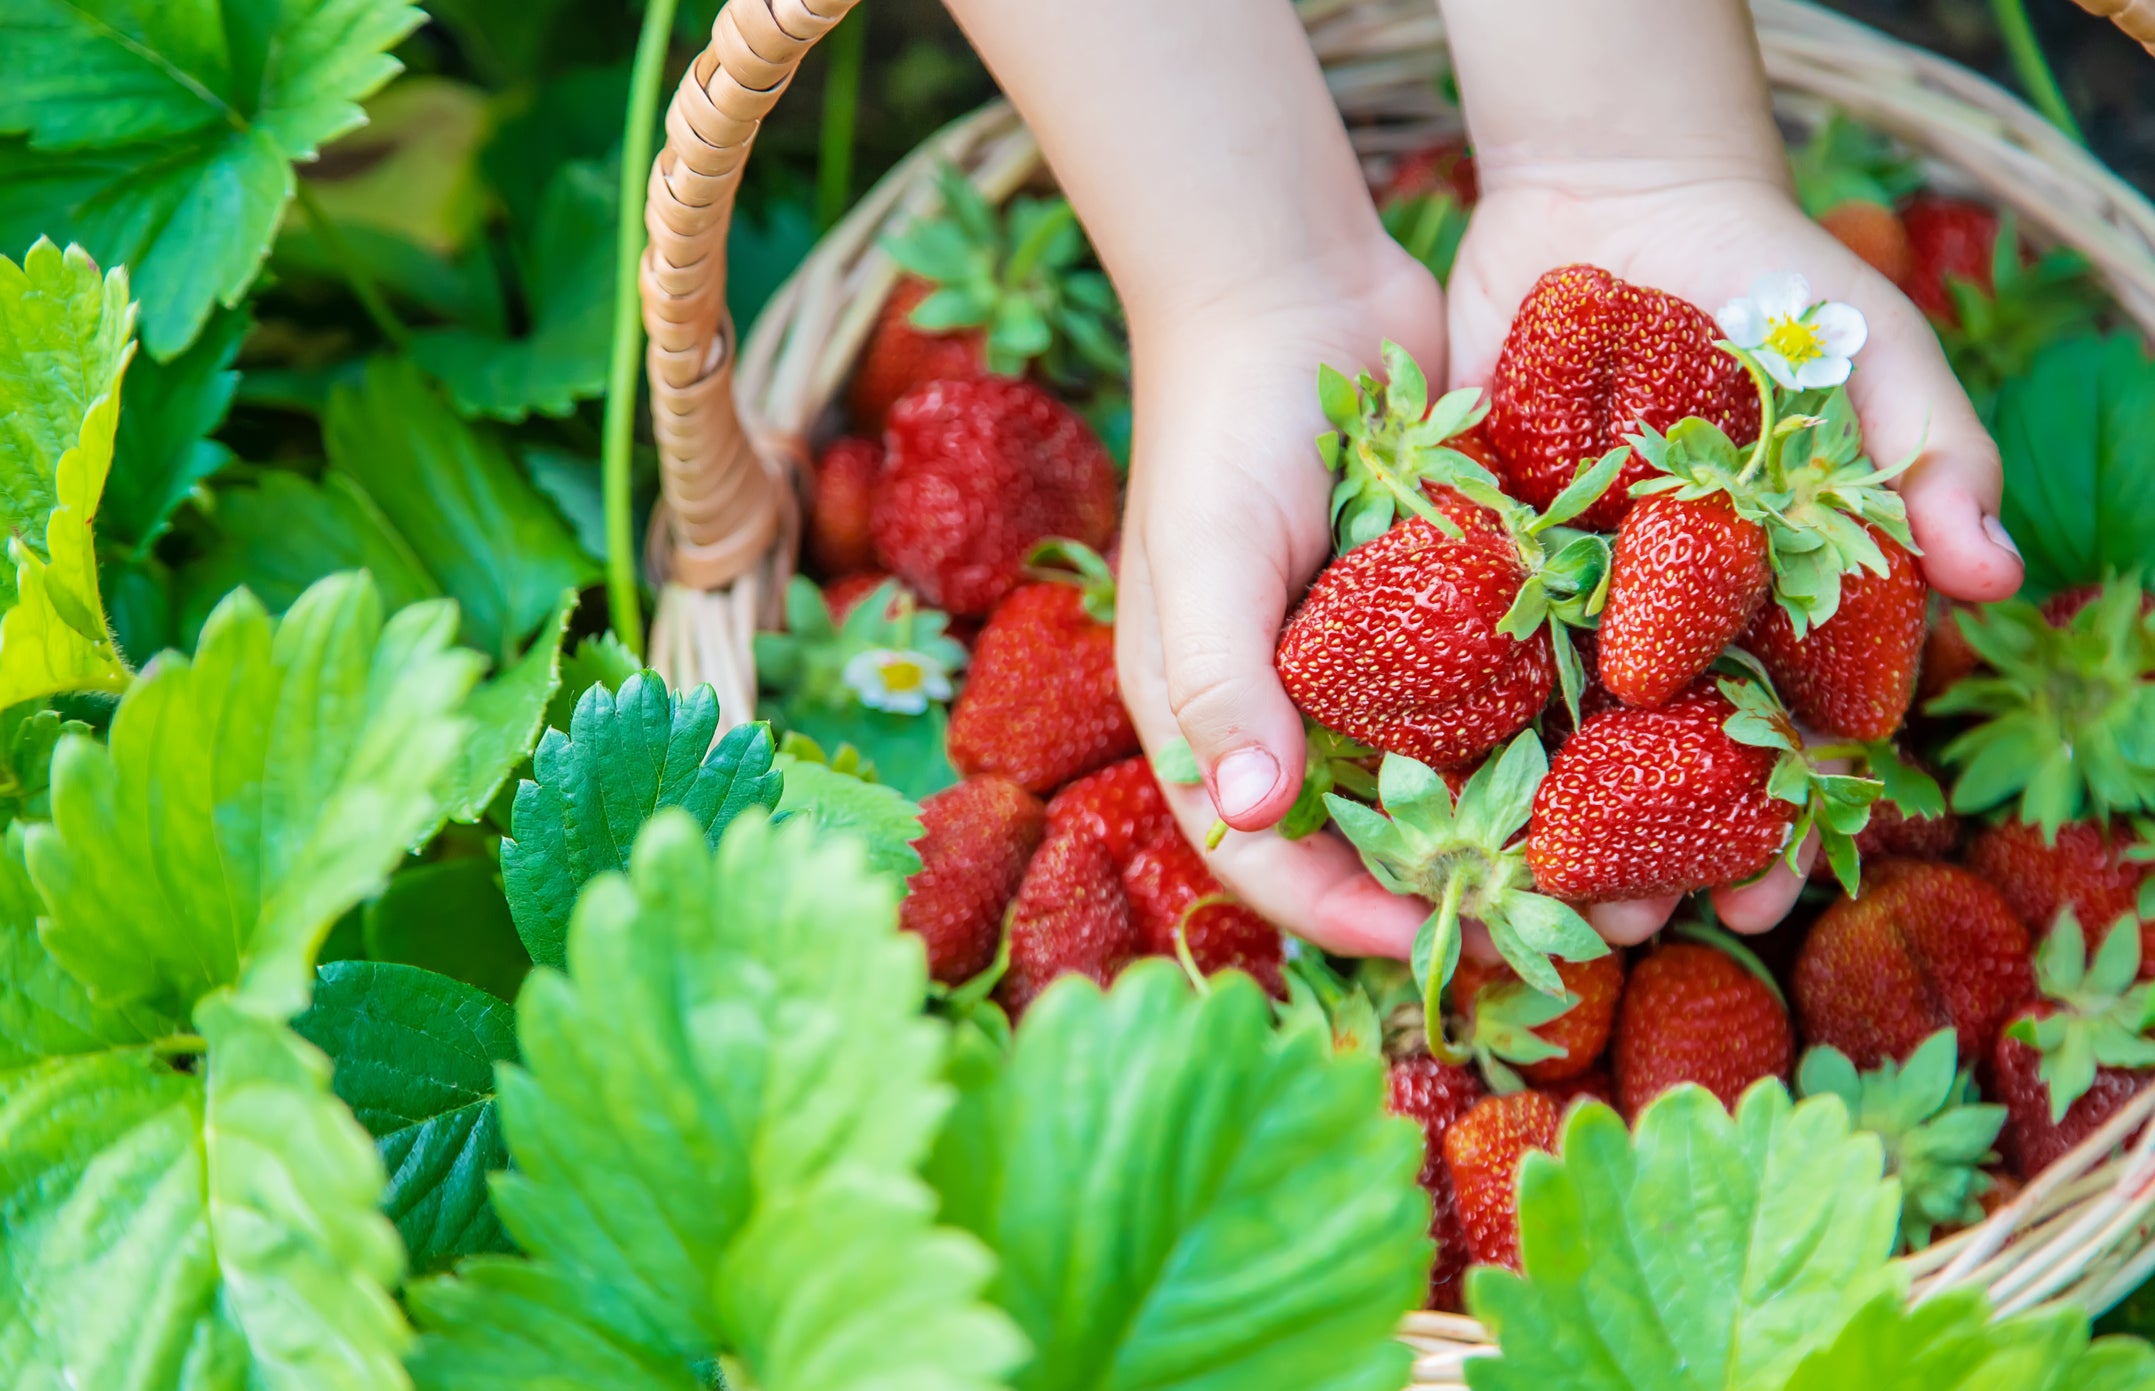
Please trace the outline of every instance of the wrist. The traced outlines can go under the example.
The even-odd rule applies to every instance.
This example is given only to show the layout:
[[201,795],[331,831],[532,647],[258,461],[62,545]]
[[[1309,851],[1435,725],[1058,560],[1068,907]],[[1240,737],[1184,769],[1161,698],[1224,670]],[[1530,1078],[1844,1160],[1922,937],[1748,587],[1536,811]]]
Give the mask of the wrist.
[[1119,286],[1134,344],[1233,340],[1237,335],[1294,333],[1306,325],[1364,317],[1363,307],[1409,302],[1438,293],[1428,272],[1391,238],[1371,211],[1364,227],[1344,226],[1309,235],[1284,254],[1210,263],[1169,279]]

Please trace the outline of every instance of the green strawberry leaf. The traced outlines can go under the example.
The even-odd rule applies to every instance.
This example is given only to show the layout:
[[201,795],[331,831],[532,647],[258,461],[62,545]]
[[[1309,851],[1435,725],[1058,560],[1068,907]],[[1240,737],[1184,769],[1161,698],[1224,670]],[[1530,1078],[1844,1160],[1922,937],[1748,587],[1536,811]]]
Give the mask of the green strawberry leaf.
[[577,600],[575,591],[564,591],[550,620],[546,622],[526,652],[473,692],[462,709],[471,726],[448,777],[443,794],[446,819],[468,824],[479,821],[511,775],[529,758],[545,726],[546,711],[560,681],[561,644]]
[[2108,929],[2092,964],[2087,960],[2084,935],[2071,906],[2066,907],[2038,947],[2034,961],[2041,995],[2061,1008],[2040,1018],[2018,1017],[2007,1028],[2008,1035],[2036,1048],[2041,1055],[2038,1070],[2048,1092],[2054,1125],[2093,1084],[2099,1067],[2139,1069],[2155,1066],[2155,1039],[2147,1036],[2155,1020],[2155,983],[2138,983],[2142,952],[2136,915],[2125,913]]
[[156,1010],[138,1005],[104,1003],[94,998],[84,983],[64,969],[39,941],[38,923],[46,909],[24,866],[24,827],[9,827],[0,855],[0,1082],[0,1105],[4,1105],[9,1075],[49,1059],[73,1057],[144,1044],[175,1030],[175,1019]]
[[52,756],[62,736],[91,733],[91,727],[82,721],[65,719],[58,712],[29,702],[0,710],[0,829],[21,819],[50,820],[49,793]]
[[22,229],[80,240],[104,264],[129,266],[142,301],[144,341],[153,357],[168,361],[194,341],[215,304],[236,305],[254,280],[294,189],[293,164],[364,121],[358,104],[399,69],[386,52],[423,20],[421,11],[398,0],[290,0],[271,8],[234,0],[144,5],[125,0],[0,0],[0,45],[10,56],[10,79],[0,91],[0,133],[25,137],[0,143],[0,245],[25,243]]
[[1614,1111],[1596,1102],[1571,1112],[1556,1155],[1528,1155],[1519,1182],[1523,1276],[1492,1266],[1468,1274],[1468,1307],[1496,1337],[1500,1355],[1467,1363],[1466,1380],[1475,1391],[1522,1391],[1561,1385],[1569,1391],[1650,1391],[1705,1386],[1776,1391],[1811,1350],[1827,1345],[1871,1297],[1901,1289],[1889,1264],[1900,1207],[1897,1187],[1883,1178],[1878,1140],[1852,1132],[1842,1103],[1828,1096],[1793,1104],[1777,1081],[1752,1086],[1732,1117],[1710,1093],[1690,1084],[1663,1095],[1639,1117],[1635,1139]]
[[777,804],[781,814],[798,813],[830,832],[857,839],[874,870],[904,881],[922,867],[916,843],[923,833],[918,806],[895,789],[866,779],[856,771],[790,752],[780,755],[776,765],[785,785]]
[[858,849],[825,838],[805,823],[774,826],[758,815],[736,819],[712,852],[705,828],[680,809],[666,809],[643,830],[626,877],[605,875],[582,896],[567,943],[568,975],[542,969],[526,984],[517,1015],[523,1064],[503,1067],[499,1108],[515,1169],[493,1181],[496,1210],[531,1262],[489,1258],[467,1263],[455,1280],[418,1285],[411,1299],[427,1335],[410,1364],[422,1389],[531,1385],[501,1375],[504,1364],[580,1385],[681,1388],[697,1385],[687,1368],[723,1352],[765,1391],[882,1383],[955,1391],[987,1391],[1020,1353],[1007,1321],[978,1301],[991,1261],[970,1238],[932,1227],[932,1199],[916,1176],[948,1101],[940,1079],[944,1028],[921,1013],[928,981],[919,943],[895,931],[897,886],[868,871]]
[[323,429],[331,465],[357,482],[433,581],[460,605],[466,642],[506,661],[557,606],[563,590],[579,588],[598,579],[598,571],[559,515],[518,469],[504,440],[494,431],[461,421],[407,363],[380,360],[369,365],[362,385],[333,392]]
[[213,316],[200,339],[170,362],[142,361],[131,367],[126,402],[119,421],[114,463],[99,516],[101,538],[136,559],[145,558],[180,506],[233,457],[230,449],[208,437],[223,421],[241,377],[232,364],[252,323],[243,311],[226,311]]
[[1945,796],[1937,781],[1924,769],[1906,759],[1889,740],[1864,745],[1864,761],[1869,775],[1879,780],[1882,789],[1879,800],[1892,803],[1909,819],[1942,818],[1946,813]]
[[397,1227],[415,1273],[438,1270],[460,1256],[511,1249],[487,1198],[487,1175],[507,1165],[495,1100],[495,1063],[516,1061],[513,1012],[507,1004],[482,990],[417,967],[345,960],[321,967],[310,1009],[293,1022],[293,1030],[329,1057],[335,1092],[372,1136],[390,1180],[380,1206]]
[[455,713],[476,675],[477,658],[451,647],[454,607],[439,602],[409,608],[384,622],[378,597],[364,575],[346,575],[313,587],[276,623],[242,590],[213,613],[194,658],[161,657],[123,697],[111,723],[109,747],[78,738],[63,742],[54,760],[51,825],[29,829],[28,865],[51,910],[42,936],[55,957],[104,1000],[134,1002],[178,1017],[217,987],[235,986],[242,1002],[281,1019],[304,1007],[315,950],[335,918],[376,887],[439,810],[436,790],[466,729]]
[[624,683],[643,669],[636,655],[610,630],[599,635],[580,639],[575,648],[562,658],[559,683],[547,706],[546,725],[565,733],[570,729],[575,708],[585,692],[600,685],[610,693],[617,693]]
[[1854,1315],[1831,1342],[1808,1355],[1786,1384],[1786,1391],[1839,1391],[1858,1386],[1870,1391],[2121,1391],[2155,1382],[2155,1349],[2135,1339],[2109,1338],[2090,1344],[2086,1316],[2071,1308],[2053,1308],[1993,1322],[1981,1289],[1947,1289],[1912,1310],[1897,1293],[1880,1294]]
[[968,1087],[962,1146],[946,1141],[935,1169],[949,1213],[1002,1255],[991,1293],[1031,1341],[1035,1354],[1010,1383],[1018,1391],[1076,1388],[1315,1386],[1391,1391],[1405,1381],[1410,1355],[1390,1334],[1427,1288],[1426,1201],[1413,1183],[1421,1152],[1412,1128],[1382,1113],[1383,1063],[1373,1054],[1333,1055],[1328,1038],[1309,1031],[1276,1035],[1270,1005],[1248,980],[1227,977],[1196,998],[1171,962],[1138,962],[1106,994],[1074,977],[1053,986],[1028,1014],[1008,1064]]
[[568,736],[548,729],[537,746],[533,778],[518,786],[512,813],[512,832],[500,849],[504,884],[517,929],[535,963],[560,966],[571,913],[579,892],[593,877],[627,867],[630,848],[643,826],[660,807],[682,807],[714,843],[729,822],[748,807],[775,808],[781,791],[768,732],[761,726],[740,726],[715,741],[719,709],[708,685],[675,696],[656,673],[644,672],[624,682],[618,695],[595,685],[579,700]]
[[557,417],[569,416],[578,401],[601,395],[605,387],[612,332],[614,238],[618,205],[619,178],[602,163],[575,161],[561,165],[549,184],[531,236],[524,287],[532,327],[519,338],[458,327],[428,330],[413,336],[411,358],[445,386],[460,412],[518,422],[531,413]]
[[1467,226],[1466,212],[1449,193],[1440,192],[1393,200],[1380,209],[1380,219],[1387,233],[1428,270],[1442,284],[1448,281]]
[[408,866],[395,874],[381,894],[364,907],[359,926],[366,960],[417,966],[478,988],[502,1000],[512,1002],[532,963],[516,931],[493,858],[473,856]]

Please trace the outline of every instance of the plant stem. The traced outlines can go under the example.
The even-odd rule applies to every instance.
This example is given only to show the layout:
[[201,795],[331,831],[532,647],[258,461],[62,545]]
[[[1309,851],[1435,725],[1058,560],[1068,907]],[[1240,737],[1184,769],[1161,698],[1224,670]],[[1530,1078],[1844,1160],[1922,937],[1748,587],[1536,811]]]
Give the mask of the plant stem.
[[1778,424],[1776,388],[1751,353],[1723,344],[1725,350],[1731,351],[1745,368],[1761,399],[1761,432],[1739,477],[1739,482],[1747,482],[1754,478],[1774,446],[1774,433]]
[[830,63],[826,78],[819,146],[816,207],[819,230],[828,230],[843,214],[851,199],[852,169],[865,45],[866,7],[862,7],[840,23],[824,40]]
[[614,317],[601,445],[602,481],[610,623],[617,638],[641,658],[644,640],[633,528],[630,468],[637,397],[637,359],[642,343],[638,278],[646,237],[643,219],[645,188],[652,162],[652,137],[676,5],[674,0],[648,0],[634,63],[623,136],[616,252]]
[[1992,9],[2011,63],[2030,100],[2041,113],[2076,143],[2085,144],[2085,139],[2066,101],[2038,40],[2023,0],[1992,0]]
[[360,261],[347,240],[305,180],[297,180],[295,197],[302,213],[343,275],[360,306],[384,337],[399,349],[408,347],[411,333],[388,304],[373,276]]

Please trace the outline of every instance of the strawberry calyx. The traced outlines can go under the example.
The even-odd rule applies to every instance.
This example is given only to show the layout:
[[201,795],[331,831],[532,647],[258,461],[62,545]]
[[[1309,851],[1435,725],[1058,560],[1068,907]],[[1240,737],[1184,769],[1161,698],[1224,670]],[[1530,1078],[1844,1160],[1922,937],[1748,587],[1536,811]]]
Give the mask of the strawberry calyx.
[[1954,310],[1951,321],[1937,323],[1940,339],[1956,375],[1986,417],[2000,384],[2026,374],[2037,352],[2046,345],[2096,330],[2104,302],[2085,257],[2068,247],[2053,247],[2030,262],[2023,258],[2022,245],[2012,213],[2001,213],[1992,254],[1989,288],[1954,273],[1945,277],[1944,288]]
[[1380,1056],[1384,1053],[1384,1029],[1375,1001],[1361,982],[1341,975],[1317,952],[1291,936],[1286,939],[1281,976],[1288,998],[1275,1006],[1283,1035],[1306,1029],[1326,1036],[1334,1054]]
[[[1368,766],[1377,752],[1344,735],[1323,726],[1305,715],[1305,774],[1296,799],[1273,830],[1289,840],[1302,839],[1322,829],[1331,820],[1325,797],[1337,789],[1364,801],[1377,797],[1378,779]],[[1202,785],[1203,777],[1188,741],[1179,737],[1162,746],[1152,759],[1153,771],[1162,782],[1188,786]],[[1217,822],[1215,830],[1224,837],[1225,822]],[[1219,840],[1215,837],[1207,848],[1215,848]]]
[[1902,1064],[1887,1056],[1876,1069],[1860,1072],[1849,1058],[1829,1045],[1814,1046],[1803,1057],[1796,1078],[1801,1096],[1833,1095],[1843,1100],[1855,1128],[1875,1134],[1884,1146],[1887,1176],[1899,1179],[1903,1198],[1902,1238],[1911,1249],[1927,1246],[1936,1227],[1970,1225],[1984,1216],[1979,1199],[1992,1185],[1982,1166],[1997,1159],[1992,1149],[2006,1119],[2006,1107],[1981,1103],[1970,1070],[1957,1067],[1956,1032],[1948,1026],[1931,1035]]
[[1828,771],[1828,762],[1864,755],[1866,746],[1854,743],[1807,747],[1769,681],[1746,654],[1736,652],[1716,664],[1725,670],[1732,667],[1742,674],[1720,678],[1717,689],[1736,707],[1722,728],[1737,743],[1778,751],[1779,756],[1768,779],[1768,795],[1799,807],[1781,858],[1794,870],[1799,849],[1814,829],[1837,881],[1852,896],[1858,891],[1860,858],[1854,838],[1868,824],[1872,807],[1884,790],[1881,779]]
[[759,680],[783,702],[837,710],[864,703],[897,714],[917,714],[950,696],[949,677],[965,665],[969,656],[963,644],[947,635],[948,617],[923,605],[897,580],[886,581],[857,603],[841,624],[836,622],[821,590],[805,577],[795,576],[788,585],[785,603],[786,631],[756,633],[753,644]]
[[1463,922],[1469,918],[1484,924],[1501,955],[1523,982],[1549,996],[1562,998],[1568,993],[1550,958],[1582,961],[1605,955],[1610,949],[1571,905],[1536,891],[1520,837],[1530,815],[1534,793],[1547,771],[1547,755],[1531,730],[1481,765],[1454,799],[1441,774],[1414,759],[1388,754],[1380,767],[1378,792],[1383,811],[1331,793],[1325,799],[1332,817],[1378,882],[1394,893],[1418,897],[1434,905],[1417,934],[1410,962],[1430,1029],[1430,1051],[1446,1061],[1462,1062],[1468,1054],[1443,1038],[1441,998],[1458,964]]
[[1885,136],[1836,111],[1818,126],[1807,139],[1789,150],[1790,170],[1798,198],[1807,215],[1816,218],[1848,202],[1864,201],[1888,208],[1923,185],[1922,167]]
[[1116,610],[1117,580],[1113,570],[1102,556],[1081,542],[1059,537],[1041,541],[1028,556],[1024,572],[1027,577],[1036,581],[1074,585],[1080,590],[1082,610],[1095,622],[1107,626],[1113,626]]
[[2155,620],[2138,579],[2127,577],[2109,580],[2093,600],[2056,627],[2030,602],[2017,598],[1956,614],[1956,622],[1990,672],[1965,678],[1926,704],[1930,714],[1974,716],[1980,721],[1945,745],[1940,758],[1958,770],[1951,796],[1955,811],[1983,811],[2017,797],[2018,818],[2041,828],[2047,843],[2067,821],[2155,812]]
[[1525,1065],[1569,1057],[1569,1050],[1533,1032],[1567,1014],[1581,1003],[1581,996],[1569,991],[1554,996],[1530,987],[1522,981],[1503,980],[1484,985],[1466,1006],[1467,1028],[1461,1044],[1477,1064],[1491,1091],[1504,1095],[1524,1089],[1526,1083],[1512,1065]]
[[2087,959],[2085,937],[2070,906],[2062,911],[2036,953],[2034,964],[2039,993],[2058,1007],[2045,1015],[2021,1014],[2007,1026],[2006,1035],[2039,1050],[2039,1074],[2049,1090],[2051,1120],[2055,1124],[2094,1083],[2098,1066],[2132,1069],[2155,1067],[2155,1040],[2146,1035],[2155,1022],[2155,982],[2137,982],[2142,953],[2139,926],[2133,914],[2124,914],[2109,929],[2092,962]]
[[1052,377],[1068,378],[1079,364],[1112,380],[1127,377],[1130,362],[1118,328],[1120,308],[1106,275],[1082,266],[1090,249],[1067,199],[1018,196],[1000,215],[964,173],[946,162],[936,173],[942,211],[882,240],[883,247],[902,268],[936,288],[913,309],[908,321],[927,333],[984,328],[986,366],[997,375],[1019,376],[1037,359]]

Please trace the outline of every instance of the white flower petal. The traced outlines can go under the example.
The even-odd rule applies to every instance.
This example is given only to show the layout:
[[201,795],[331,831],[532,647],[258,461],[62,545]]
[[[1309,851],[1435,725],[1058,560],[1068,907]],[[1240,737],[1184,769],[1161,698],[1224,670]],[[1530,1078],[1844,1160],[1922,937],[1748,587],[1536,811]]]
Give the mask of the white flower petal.
[[1768,326],[1765,316],[1761,314],[1756,304],[1746,299],[1734,299],[1725,304],[1716,315],[1717,325],[1729,340],[1744,348],[1755,348],[1764,341]]
[[1820,332],[1824,351],[1828,357],[1850,358],[1860,351],[1867,341],[1867,324],[1862,314],[1852,306],[1837,302],[1827,302],[1817,309],[1813,322]]
[[1782,272],[1759,276],[1752,284],[1750,297],[1767,320],[1801,318],[1814,302],[1808,282],[1802,275],[1792,272]]
[[952,698],[953,690],[952,684],[947,674],[938,666],[923,662],[921,690],[925,697],[940,701],[947,701]]
[[1753,356],[1775,382],[1791,390],[1800,389],[1796,373],[1785,356],[1768,348],[1759,347],[1753,350]]
[[1849,378],[1851,367],[1849,359],[1842,356],[1825,356],[1805,363],[1796,373],[1792,385],[1801,390],[1823,389],[1840,385]]
[[875,708],[891,713],[906,715],[919,715],[925,711],[928,701],[927,693],[917,688],[912,690],[886,693],[880,700],[867,702]]

